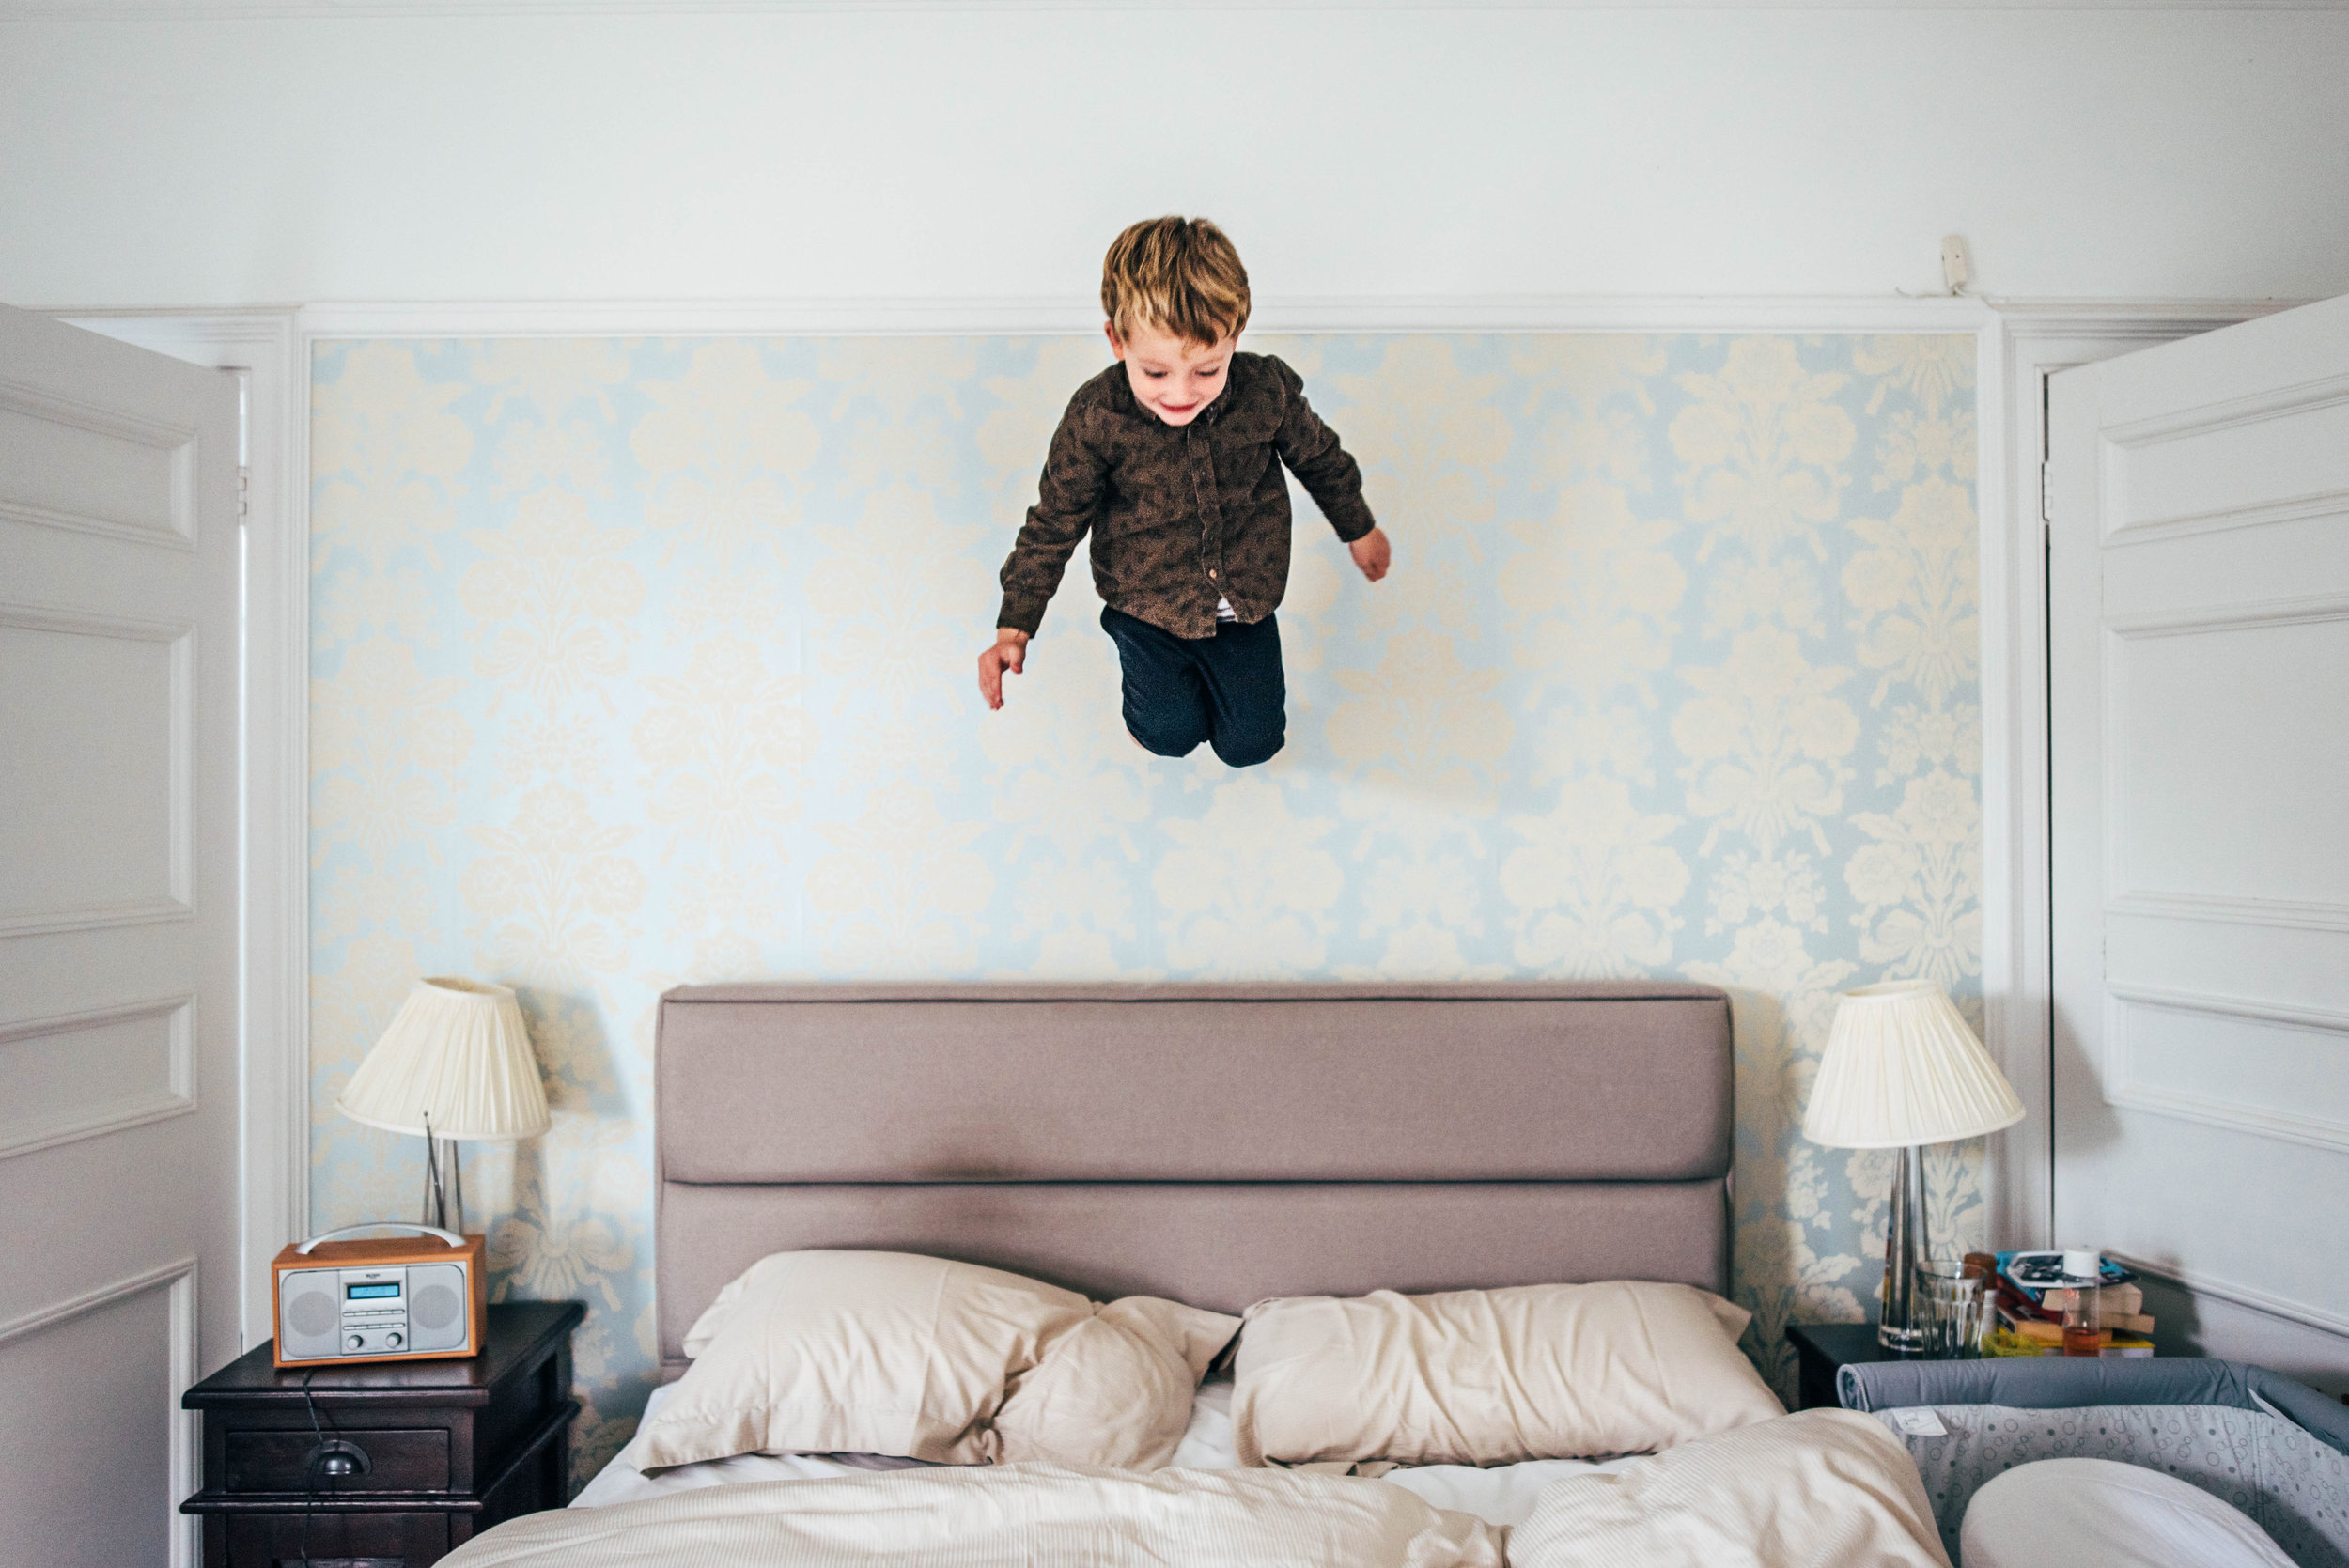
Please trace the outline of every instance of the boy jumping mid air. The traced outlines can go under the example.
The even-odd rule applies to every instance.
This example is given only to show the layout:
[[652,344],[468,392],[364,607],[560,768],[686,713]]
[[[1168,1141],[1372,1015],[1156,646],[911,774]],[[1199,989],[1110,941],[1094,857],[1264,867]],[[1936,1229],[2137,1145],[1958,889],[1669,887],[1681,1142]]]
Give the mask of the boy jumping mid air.
[[1300,377],[1277,358],[1236,351],[1251,308],[1247,275],[1230,241],[1209,221],[1166,217],[1132,225],[1108,251],[1101,287],[1108,339],[1119,362],[1077,390],[1051,441],[1038,493],[1003,570],[997,642],[978,657],[980,691],[991,709],[1002,708],[1003,674],[1017,674],[1075,546],[1090,530],[1092,571],[1104,606],[1099,619],[1121,653],[1124,719],[1136,742],[1158,755],[1183,757],[1204,741],[1235,768],[1268,761],[1285,742],[1285,691],[1275,612],[1286,589],[1292,518],[1282,463],[1296,474],[1371,582],[1387,574],[1391,546],[1363,503],[1360,467],[1305,402]]

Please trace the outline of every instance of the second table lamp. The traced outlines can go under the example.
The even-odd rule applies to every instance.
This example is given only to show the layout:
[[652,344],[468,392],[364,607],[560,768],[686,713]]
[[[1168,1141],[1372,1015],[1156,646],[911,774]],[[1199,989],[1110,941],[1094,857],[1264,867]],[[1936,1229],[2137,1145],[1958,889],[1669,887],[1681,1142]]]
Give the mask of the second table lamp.
[[335,1109],[363,1125],[427,1136],[428,1153],[423,1224],[463,1234],[461,1170],[454,1145],[457,1140],[514,1141],[545,1133],[552,1124],[544,1090],[515,994],[507,986],[457,978],[417,980],[402,1006],[338,1097]]
[[1921,1146],[1984,1135],[2014,1125],[2026,1115],[2020,1099],[1937,980],[1910,980],[1866,986],[1843,994],[1803,1120],[1803,1136],[1828,1147],[1898,1149],[1888,1231],[1886,1281],[1877,1339],[1884,1348],[1907,1355],[1922,1352],[1925,1337],[1919,1312],[1918,1261],[1929,1251]]

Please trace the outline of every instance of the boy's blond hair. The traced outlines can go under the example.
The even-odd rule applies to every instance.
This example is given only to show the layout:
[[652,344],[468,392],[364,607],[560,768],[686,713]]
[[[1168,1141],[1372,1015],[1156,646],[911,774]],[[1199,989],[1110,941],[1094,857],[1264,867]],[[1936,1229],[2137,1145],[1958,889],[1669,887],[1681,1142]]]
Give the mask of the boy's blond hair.
[[1168,216],[1133,224],[1117,238],[1106,255],[1100,298],[1108,319],[1121,340],[1129,340],[1136,327],[1149,327],[1198,345],[1211,346],[1238,334],[1248,321],[1251,301],[1247,273],[1229,238],[1211,221]]

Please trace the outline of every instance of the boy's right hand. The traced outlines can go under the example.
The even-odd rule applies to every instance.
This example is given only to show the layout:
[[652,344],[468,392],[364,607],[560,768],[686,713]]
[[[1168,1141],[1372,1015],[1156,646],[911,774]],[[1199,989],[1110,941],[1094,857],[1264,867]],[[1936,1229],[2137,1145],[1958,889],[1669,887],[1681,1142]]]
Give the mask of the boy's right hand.
[[998,628],[996,644],[978,656],[979,689],[990,710],[999,710],[1003,706],[1003,677],[1005,673],[1018,674],[1023,670],[1025,649],[1030,640],[1030,634],[1011,628]]

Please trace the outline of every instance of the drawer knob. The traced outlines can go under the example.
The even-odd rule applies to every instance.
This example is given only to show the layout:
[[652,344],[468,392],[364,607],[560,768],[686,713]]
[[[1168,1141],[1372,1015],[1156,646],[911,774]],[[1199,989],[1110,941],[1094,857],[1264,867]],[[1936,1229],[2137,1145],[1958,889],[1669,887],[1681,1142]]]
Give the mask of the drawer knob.
[[337,1439],[325,1442],[313,1451],[309,1464],[319,1475],[334,1479],[342,1479],[368,1473],[372,1467],[366,1452],[355,1444]]

